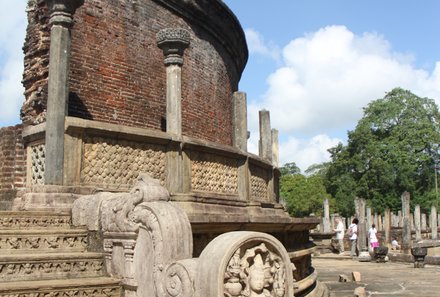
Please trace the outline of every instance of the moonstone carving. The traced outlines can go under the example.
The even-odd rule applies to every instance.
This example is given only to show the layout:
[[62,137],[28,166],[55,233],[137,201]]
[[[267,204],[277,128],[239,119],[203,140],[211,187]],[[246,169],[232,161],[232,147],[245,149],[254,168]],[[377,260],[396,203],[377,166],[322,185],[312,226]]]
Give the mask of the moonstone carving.
[[211,241],[201,254],[198,263],[195,281],[195,297],[210,296],[239,297],[276,297],[293,296],[293,278],[292,271],[293,265],[283,245],[272,236],[265,233],[238,231],[223,234]]

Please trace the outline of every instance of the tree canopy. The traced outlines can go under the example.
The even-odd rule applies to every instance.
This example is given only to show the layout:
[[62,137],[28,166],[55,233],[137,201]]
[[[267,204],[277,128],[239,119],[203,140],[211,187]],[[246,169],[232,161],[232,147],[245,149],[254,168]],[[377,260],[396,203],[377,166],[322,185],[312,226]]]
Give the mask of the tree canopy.
[[307,177],[300,174],[288,174],[281,176],[280,186],[280,194],[286,203],[289,214],[296,217],[300,217],[307,216],[314,212],[317,215],[322,215],[323,204],[324,198],[331,198],[327,193],[321,177],[317,175]]
[[346,146],[340,144],[329,150],[331,157],[331,161],[326,171],[325,185],[328,191],[338,202],[339,212],[347,214],[351,214],[353,210],[353,197],[358,196],[366,198],[371,206],[378,211],[388,207],[392,209],[400,208],[400,195],[405,191],[409,191],[412,195],[412,201],[419,204],[426,209],[435,201],[436,196],[434,186],[434,166],[437,160],[440,141],[439,125],[440,121],[440,115],[434,100],[426,98],[421,98],[406,90],[396,88],[386,94],[384,98],[373,101],[364,109],[364,115],[357,125],[354,131],[348,132],[348,141]]

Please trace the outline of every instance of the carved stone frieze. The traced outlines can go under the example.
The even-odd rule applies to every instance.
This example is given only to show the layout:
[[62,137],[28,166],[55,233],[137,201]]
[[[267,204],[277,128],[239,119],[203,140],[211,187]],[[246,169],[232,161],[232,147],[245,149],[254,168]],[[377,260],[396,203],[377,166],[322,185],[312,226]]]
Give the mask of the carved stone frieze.
[[55,250],[53,249],[62,250],[84,250],[87,245],[87,238],[85,235],[81,236],[77,236],[61,235],[49,237],[43,236],[25,236],[27,235],[19,236],[11,236],[0,236],[0,250]]
[[98,287],[96,288],[85,288],[65,289],[55,290],[50,288],[46,289],[41,289],[37,292],[28,292],[6,293],[0,293],[0,297],[70,297],[74,296],[89,297],[121,297],[121,289],[117,287],[113,287],[107,288]]
[[92,259],[76,260],[72,259],[66,260],[56,260],[45,259],[44,261],[40,260],[34,261],[8,261],[8,263],[0,263],[0,277],[2,281],[31,280],[38,278],[42,279],[53,278],[58,278],[75,276],[80,277],[94,277],[104,275],[103,263],[103,259]]
[[135,180],[139,172],[143,172],[147,173],[154,178],[159,179],[163,186],[165,182],[165,170],[166,164],[165,151],[164,146],[130,141],[110,139],[98,137],[88,137],[84,139],[84,153],[82,162],[81,181],[84,185],[98,186],[110,188],[129,189],[129,187]]
[[205,153],[191,153],[192,164],[191,169],[191,177],[192,175],[191,184],[192,190],[215,193],[236,194],[238,193],[238,162],[236,159],[232,159]]
[[67,216],[35,216],[30,213],[25,216],[18,216],[8,215],[0,217],[0,229],[13,228],[23,229],[24,228],[34,228],[38,229],[45,228],[68,228],[71,223],[71,217],[66,215]]
[[269,174],[267,170],[265,169],[251,164],[249,167],[250,167],[251,177],[250,176],[251,183],[250,181],[251,191],[251,199],[254,201],[261,201],[259,202],[267,201],[268,193]]
[[32,184],[35,185],[44,185],[45,180],[44,175],[45,177],[45,145],[43,144],[39,144],[37,145],[31,146],[31,165],[30,163],[31,169],[31,176]]

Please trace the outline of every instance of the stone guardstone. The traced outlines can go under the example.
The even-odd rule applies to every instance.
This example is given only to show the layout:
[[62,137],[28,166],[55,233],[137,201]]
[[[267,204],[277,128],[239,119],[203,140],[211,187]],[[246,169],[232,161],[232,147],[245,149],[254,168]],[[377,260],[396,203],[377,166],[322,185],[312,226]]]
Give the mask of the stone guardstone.
[[87,226],[90,231],[98,229],[103,235],[106,271],[113,277],[122,279],[122,284],[124,288],[124,297],[157,296],[193,296],[193,281],[196,265],[192,257],[193,245],[191,226],[185,212],[169,200],[169,192],[161,186],[159,181],[152,178],[145,174],[140,174],[137,182],[129,193],[100,193],[96,195],[82,197],[75,201],[72,211],[73,222],[75,226]]
[[360,252],[358,258],[359,262],[369,262],[371,261],[371,257],[368,251],[364,250]]
[[293,272],[294,266],[290,261],[288,254],[284,247],[277,239],[270,235],[258,232],[237,231],[223,234],[215,238],[202,252],[198,260],[197,273],[194,283],[195,289],[195,297],[218,296],[228,296],[232,297],[247,296],[253,297],[264,296],[294,296],[293,279]]
[[367,296],[366,292],[365,287],[359,287],[354,290],[354,296],[357,297],[367,297]]
[[361,280],[361,273],[356,271],[353,271],[352,274],[352,280],[355,282],[360,282]]

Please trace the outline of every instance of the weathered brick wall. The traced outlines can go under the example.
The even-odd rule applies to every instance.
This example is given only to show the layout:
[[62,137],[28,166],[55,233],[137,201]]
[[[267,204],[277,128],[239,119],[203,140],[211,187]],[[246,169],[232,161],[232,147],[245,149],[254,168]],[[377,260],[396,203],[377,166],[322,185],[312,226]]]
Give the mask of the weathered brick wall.
[[[185,51],[182,75],[182,129],[184,135],[208,140],[231,146],[232,120],[231,93],[237,89],[240,74],[236,71],[234,58],[224,49],[224,41],[207,32],[206,28],[202,28],[179,16],[153,0],[132,1],[124,0],[86,0],[84,5],[77,10],[72,35],[72,51],[70,77],[69,115],[79,117],[112,123],[163,130],[166,110],[166,78],[163,53],[156,45],[156,33],[163,28],[172,27],[182,27],[191,32],[191,46]],[[45,106],[46,95],[45,91],[47,72],[47,39],[49,35],[47,24],[47,13],[43,0],[38,0],[38,6],[29,12],[29,26],[25,49],[26,57],[33,58],[38,57],[38,61],[28,62],[25,69],[25,83],[27,104],[35,109]],[[31,118],[25,122],[36,122],[34,113],[24,112],[23,118]],[[43,103],[34,105],[32,97],[42,99]]]
[[24,61],[24,70],[22,83],[25,89],[25,94],[26,100],[21,109],[21,118],[23,123],[32,125],[40,123],[45,120],[45,114],[47,98],[47,85],[50,42],[48,20],[48,12],[44,0],[37,0],[34,5],[30,5],[27,11],[28,15],[28,23],[27,32],[23,48],[25,54]]
[[25,189],[26,167],[26,153],[23,145],[22,134],[23,125],[18,125],[16,126],[6,127],[0,129],[0,210],[9,209],[12,204],[12,201],[15,197],[17,192]]

